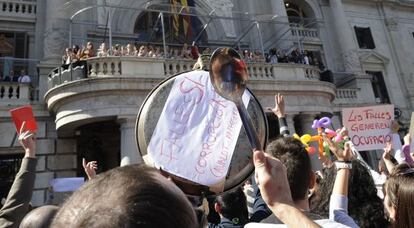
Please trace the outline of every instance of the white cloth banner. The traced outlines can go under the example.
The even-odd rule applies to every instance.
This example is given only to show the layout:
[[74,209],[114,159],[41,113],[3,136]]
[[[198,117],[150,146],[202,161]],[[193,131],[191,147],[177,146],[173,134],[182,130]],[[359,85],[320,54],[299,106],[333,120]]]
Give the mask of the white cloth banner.
[[[209,186],[220,183],[226,176],[239,134],[242,124],[238,111],[234,103],[225,99],[216,93],[210,80],[209,73],[204,71],[194,71],[177,76],[176,78],[154,131],[148,147],[148,153],[155,166],[178,176],[200,184]],[[247,108],[250,98],[250,94],[246,91],[243,95],[243,103]]]
[[349,131],[349,136],[358,151],[383,149],[387,143],[392,141],[391,123],[394,118],[394,105],[381,105],[379,106],[358,107],[352,108],[344,108],[342,111],[342,121],[344,125]]
[[57,178],[50,181],[50,185],[52,186],[54,192],[71,192],[75,191],[81,187],[84,183],[84,178],[82,177],[73,177],[69,178]]

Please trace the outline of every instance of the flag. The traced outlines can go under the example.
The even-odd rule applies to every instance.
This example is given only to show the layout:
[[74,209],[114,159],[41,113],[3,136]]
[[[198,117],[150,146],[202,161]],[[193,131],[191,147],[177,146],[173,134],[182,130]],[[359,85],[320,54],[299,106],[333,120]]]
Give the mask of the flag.
[[[191,16],[187,15],[183,15],[183,26],[185,37],[191,37],[192,33],[191,20]],[[189,6],[194,6],[194,1],[192,0],[181,0],[181,4],[184,8],[184,12],[185,14],[189,14],[190,13],[190,9]]]
[[179,5],[179,0],[170,0],[171,2],[171,11],[173,14],[173,32],[174,36],[178,38],[179,34],[179,17],[177,9],[178,9]]

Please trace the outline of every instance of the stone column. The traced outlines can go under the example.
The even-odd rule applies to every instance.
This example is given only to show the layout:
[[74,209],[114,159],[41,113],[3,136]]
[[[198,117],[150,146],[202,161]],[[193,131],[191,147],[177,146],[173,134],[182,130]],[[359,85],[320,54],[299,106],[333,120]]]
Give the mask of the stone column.
[[45,12],[47,12],[45,18],[46,23],[44,35],[44,60],[51,62],[60,64],[61,58],[64,52],[64,48],[68,46],[69,30],[69,19],[71,15],[67,14],[72,10],[65,8],[69,6],[64,6],[69,0],[46,0],[46,8]]
[[[304,134],[316,135],[317,131],[311,127],[315,118],[317,114],[315,113],[310,113],[308,114],[301,114],[300,116],[300,120],[302,133],[301,137]],[[314,170],[321,170],[322,166],[318,158],[318,144],[317,142],[313,142],[309,145],[316,148],[316,152],[312,155],[309,155],[311,162],[313,171]]]
[[46,0],[37,0],[36,3],[36,14],[35,35],[35,40],[34,57],[32,57],[40,60],[43,56],[43,45],[44,41],[43,37],[45,30],[45,19],[46,15],[45,11],[46,7]]
[[362,72],[362,68],[359,59],[356,45],[353,40],[352,35],[354,32],[348,23],[345,15],[342,0],[329,0],[332,12],[335,29],[340,48],[341,53],[344,63],[345,71],[354,73],[357,72]]
[[[406,121],[410,122],[411,111],[414,107],[414,73],[412,72],[412,68],[411,59],[407,57],[404,51],[404,44],[401,33],[405,33],[405,30],[401,28],[398,21],[395,17],[391,17],[385,12],[385,8],[382,16],[386,19],[384,22],[387,29],[387,33],[389,34],[388,39],[389,44],[391,47],[390,49],[392,58],[396,60],[394,63],[397,75],[392,76],[394,81],[399,83],[397,84],[401,87],[401,91],[390,91],[390,98],[395,97],[403,97],[407,99],[395,99],[393,103],[400,108],[405,112],[407,117]],[[391,86],[387,84],[387,87],[390,88]]]
[[136,145],[135,128],[135,117],[126,117],[124,118],[119,118],[121,137],[121,159],[120,166],[124,166],[126,165],[138,163],[142,163],[142,159],[138,152],[137,143]]
[[[292,36],[290,30],[289,22],[288,18],[284,1],[282,0],[271,0],[270,3],[270,7],[272,11],[272,14],[278,15],[277,16],[274,21],[274,23],[272,27],[272,31],[273,37],[274,35],[276,39],[283,39],[282,41],[274,40],[273,41],[275,45],[276,43],[276,48],[281,49],[285,49],[290,47],[294,44],[293,43],[289,38]],[[254,2],[256,1],[251,1]]]

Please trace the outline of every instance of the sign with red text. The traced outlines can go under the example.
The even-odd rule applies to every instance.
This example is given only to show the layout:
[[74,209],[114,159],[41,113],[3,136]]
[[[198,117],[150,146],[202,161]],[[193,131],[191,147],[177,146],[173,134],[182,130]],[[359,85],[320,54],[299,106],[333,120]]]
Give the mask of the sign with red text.
[[409,131],[411,139],[410,146],[411,144],[410,149],[410,153],[413,153],[414,151],[414,112],[412,112],[410,126]]
[[[179,75],[175,78],[174,83],[154,131],[148,147],[148,154],[156,167],[178,176],[203,185],[211,186],[222,182],[226,177],[242,124],[238,111],[234,103],[225,99],[216,93],[210,80],[209,73],[205,71],[193,71]],[[243,101],[247,108],[250,98],[249,92],[244,92]]]
[[391,123],[394,118],[394,105],[382,105],[380,106],[359,107],[351,108],[344,108],[342,111],[342,121],[344,125],[349,131],[349,136],[358,151],[384,149],[386,142],[392,141],[391,128]]

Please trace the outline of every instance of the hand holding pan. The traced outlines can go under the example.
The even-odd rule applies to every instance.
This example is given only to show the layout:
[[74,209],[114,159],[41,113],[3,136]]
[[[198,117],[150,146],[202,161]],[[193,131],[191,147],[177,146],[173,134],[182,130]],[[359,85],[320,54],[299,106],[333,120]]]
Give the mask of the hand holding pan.
[[229,48],[218,48],[213,53],[210,62],[210,78],[215,90],[218,94],[226,99],[234,102],[237,108],[244,127],[251,146],[253,150],[263,150],[257,134],[254,128],[250,117],[242,101],[242,96],[246,88],[246,82],[248,78],[247,69],[246,65],[236,50]]

